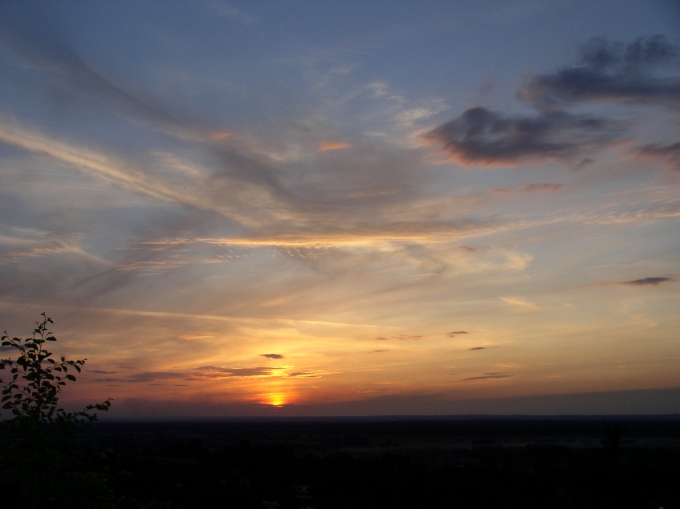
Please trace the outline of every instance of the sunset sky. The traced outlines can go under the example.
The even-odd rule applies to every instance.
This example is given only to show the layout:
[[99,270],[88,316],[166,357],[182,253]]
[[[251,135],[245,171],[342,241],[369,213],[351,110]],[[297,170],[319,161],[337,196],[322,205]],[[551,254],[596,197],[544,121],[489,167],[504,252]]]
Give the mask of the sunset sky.
[[497,1],[149,1],[0,2],[0,328],[13,336],[28,336],[43,311],[53,318],[58,353],[88,360],[81,378],[63,393],[70,405],[113,399],[112,418],[333,415],[680,413],[680,8],[676,2],[611,0]]

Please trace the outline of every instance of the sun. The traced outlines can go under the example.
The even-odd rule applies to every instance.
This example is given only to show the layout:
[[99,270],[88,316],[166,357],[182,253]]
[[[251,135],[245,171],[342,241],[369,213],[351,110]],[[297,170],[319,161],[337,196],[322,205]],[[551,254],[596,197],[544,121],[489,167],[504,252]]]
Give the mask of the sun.
[[266,404],[270,405],[274,407],[281,408],[286,404],[287,398],[285,394],[279,393],[270,393],[265,395]]

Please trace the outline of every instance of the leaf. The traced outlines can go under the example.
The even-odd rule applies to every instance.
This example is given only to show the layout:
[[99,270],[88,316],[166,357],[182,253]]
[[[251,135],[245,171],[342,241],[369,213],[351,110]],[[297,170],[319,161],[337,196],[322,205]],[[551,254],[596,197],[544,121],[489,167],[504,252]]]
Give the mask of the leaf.
[[59,361],[50,358],[53,354],[45,348],[45,343],[57,340],[48,329],[48,323],[54,323],[43,311],[41,322],[37,322],[32,337],[24,339],[16,337],[10,340],[6,332],[2,339],[2,346],[15,348],[15,359],[0,359],[0,369],[10,369],[11,381],[0,380],[3,408],[11,410],[15,422],[26,438],[33,439],[36,434],[43,434],[47,432],[46,426],[57,423],[68,425],[84,425],[97,419],[96,410],[107,411],[111,405],[110,399],[102,403],[88,406],[85,410],[78,413],[67,413],[56,405],[60,404],[58,396],[68,381],[76,381],[76,376],[67,373],[70,366],[80,373],[86,359],[71,360],[61,355]]

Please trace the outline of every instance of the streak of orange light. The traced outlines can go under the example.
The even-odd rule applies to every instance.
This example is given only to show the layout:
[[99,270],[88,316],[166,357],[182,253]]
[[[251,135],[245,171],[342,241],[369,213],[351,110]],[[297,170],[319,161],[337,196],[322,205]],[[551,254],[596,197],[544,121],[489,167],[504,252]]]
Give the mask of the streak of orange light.
[[318,147],[317,151],[322,152],[332,150],[337,150],[347,148],[350,146],[348,143],[335,141],[328,141],[323,143]]

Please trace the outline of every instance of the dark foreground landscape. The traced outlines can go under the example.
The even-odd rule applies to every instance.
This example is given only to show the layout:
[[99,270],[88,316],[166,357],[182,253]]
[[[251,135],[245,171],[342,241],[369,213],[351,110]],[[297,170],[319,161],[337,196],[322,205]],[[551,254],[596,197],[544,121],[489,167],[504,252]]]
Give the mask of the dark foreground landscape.
[[[40,459],[46,472],[39,480],[47,494],[35,504],[40,507],[249,508],[422,508],[459,507],[592,508],[619,507],[668,509],[680,507],[680,415],[662,418],[426,418],[313,420],[250,420],[224,422],[96,423],[67,451],[56,447],[49,457]],[[31,481],[15,464],[22,445],[5,440],[2,445],[2,507],[30,507]]]

